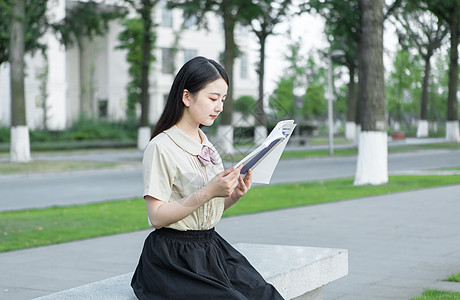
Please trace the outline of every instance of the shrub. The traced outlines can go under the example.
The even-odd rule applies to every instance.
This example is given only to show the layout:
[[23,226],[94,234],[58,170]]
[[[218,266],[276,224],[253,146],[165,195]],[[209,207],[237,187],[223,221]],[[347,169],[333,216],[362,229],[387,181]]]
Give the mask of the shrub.
[[253,109],[255,113],[255,106],[257,102],[252,96],[249,96],[245,95],[247,96],[242,96],[237,99],[234,104],[234,110],[240,112],[245,116],[247,116]]
[[9,143],[10,141],[10,128],[6,127],[0,127],[0,143]]

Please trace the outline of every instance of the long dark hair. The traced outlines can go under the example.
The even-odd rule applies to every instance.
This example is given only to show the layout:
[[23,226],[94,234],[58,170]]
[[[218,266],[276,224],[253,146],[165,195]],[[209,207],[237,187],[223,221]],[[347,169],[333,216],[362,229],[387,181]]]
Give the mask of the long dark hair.
[[182,101],[182,97],[184,89],[187,89],[193,96],[208,84],[220,78],[224,79],[228,85],[229,83],[228,76],[223,67],[214,60],[199,56],[198,56],[185,63],[179,71],[174,80],[165,106],[162,114],[153,130],[151,139],[163,131],[168,129],[177,123],[183,115],[185,105]]

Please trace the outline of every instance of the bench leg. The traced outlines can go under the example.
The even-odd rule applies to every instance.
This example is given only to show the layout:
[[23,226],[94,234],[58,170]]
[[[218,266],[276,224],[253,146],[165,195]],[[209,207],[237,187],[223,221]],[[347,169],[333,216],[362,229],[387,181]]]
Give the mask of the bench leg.
[[292,299],[293,300],[322,300],[322,289],[321,287],[306,293],[302,295]]

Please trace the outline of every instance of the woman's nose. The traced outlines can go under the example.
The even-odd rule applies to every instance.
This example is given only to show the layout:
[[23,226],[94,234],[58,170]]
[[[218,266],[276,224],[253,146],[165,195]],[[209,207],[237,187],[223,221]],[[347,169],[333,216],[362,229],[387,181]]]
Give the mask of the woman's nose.
[[218,105],[216,105],[215,110],[216,112],[220,112],[223,111],[223,104],[225,104],[221,101],[220,100]]

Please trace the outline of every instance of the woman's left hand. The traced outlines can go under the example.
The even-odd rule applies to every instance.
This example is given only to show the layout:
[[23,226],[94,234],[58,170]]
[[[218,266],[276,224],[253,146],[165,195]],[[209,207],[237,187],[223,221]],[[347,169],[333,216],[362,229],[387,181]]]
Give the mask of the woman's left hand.
[[231,197],[235,203],[236,202],[242,198],[248,191],[251,187],[252,183],[252,173],[249,169],[245,176],[244,181],[240,173],[238,180],[238,185],[233,192],[231,196]]

